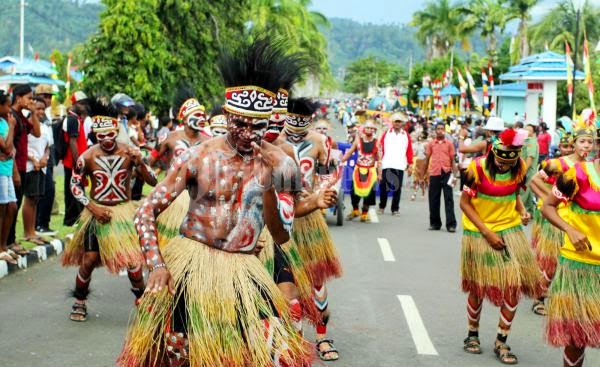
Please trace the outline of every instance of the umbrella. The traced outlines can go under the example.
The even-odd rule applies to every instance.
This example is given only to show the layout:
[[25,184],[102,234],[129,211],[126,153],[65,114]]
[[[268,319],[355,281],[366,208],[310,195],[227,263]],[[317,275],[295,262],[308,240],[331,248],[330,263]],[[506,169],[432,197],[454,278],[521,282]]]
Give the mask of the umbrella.
[[54,85],[63,86],[66,84],[62,80],[54,79],[44,76],[26,75],[12,74],[0,76],[0,84],[35,84],[33,85],[41,84],[47,84]]

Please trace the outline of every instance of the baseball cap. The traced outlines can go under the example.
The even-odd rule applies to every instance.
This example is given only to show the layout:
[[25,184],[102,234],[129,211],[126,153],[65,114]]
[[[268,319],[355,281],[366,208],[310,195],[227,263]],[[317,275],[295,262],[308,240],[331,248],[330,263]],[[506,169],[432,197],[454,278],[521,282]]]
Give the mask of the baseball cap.
[[71,101],[73,105],[74,104],[78,102],[84,101],[88,99],[87,95],[82,91],[75,91],[71,97]]
[[503,119],[498,117],[493,116],[488,119],[486,123],[484,128],[485,130],[496,131],[503,131],[505,128],[505,124]]
[[37,85],[34,91],[35,95],[52,95],[53,93],[52,86],[48,84],[41,84]]

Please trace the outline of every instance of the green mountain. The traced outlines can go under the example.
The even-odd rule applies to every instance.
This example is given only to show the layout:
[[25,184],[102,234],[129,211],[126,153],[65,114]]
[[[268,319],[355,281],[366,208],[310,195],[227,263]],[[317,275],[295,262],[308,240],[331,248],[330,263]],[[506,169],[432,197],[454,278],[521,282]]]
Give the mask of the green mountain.
[[[103,5],[96,3],[90,3],[83,0],[27,0],[25,10],[25,48],[24,52],[26,57],[33,57],[32,49],[43,57],[47,57],[54,49],[58,49],[62,52],[68,51],[76,44],[85,42],[89,36],[95,32],[99,21],[99,13],[103,10]],[[2,21],[2,32],[0,32],[0,56],[10,55],[19,56],[20,18],[20,0],[1,0],[0,17]]]

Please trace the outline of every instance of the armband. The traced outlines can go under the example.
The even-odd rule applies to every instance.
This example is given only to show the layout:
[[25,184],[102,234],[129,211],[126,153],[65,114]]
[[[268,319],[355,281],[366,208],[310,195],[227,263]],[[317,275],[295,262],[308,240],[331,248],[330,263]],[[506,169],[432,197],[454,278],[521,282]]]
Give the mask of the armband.
[[556,186],[553,186],[552,189],[552,194],[558,199],[562,202],[566,204],[569,200],[569,198],[564,195]]
[[542,178],[545,182],[548,182],[549,178],[548,174],[542,169],[541,168],[538,172],[538,173]]
[[463,185],[463,187],[462,191],[469,196],[469,197],[474,198],[477,196],[477,192],[471,188],[466,185]]

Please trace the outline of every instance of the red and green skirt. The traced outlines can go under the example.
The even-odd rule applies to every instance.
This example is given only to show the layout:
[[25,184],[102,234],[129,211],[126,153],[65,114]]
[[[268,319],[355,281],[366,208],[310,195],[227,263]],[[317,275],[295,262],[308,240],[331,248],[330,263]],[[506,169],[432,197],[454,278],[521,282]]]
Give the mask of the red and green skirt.
[[548,292],[547,309],[548,314],[546,328],[546,336],[549,343],[557,347],[569,346],[573,345],[579,348],[589,347],[600,348],[600,265],[589,264],[560,257],[556,273]]
[[461,271],[463,292],[474,294],[481,299],[487,299],[496,306],[500,306],[508,299],[518,300],[523,294],[536,299],[543,294],[544,290],[542,277],[522,227],[519,226],[496,232],[504,240],[505,250],[499,251],[492,248],[480,232],[464,231],[462,239]]

